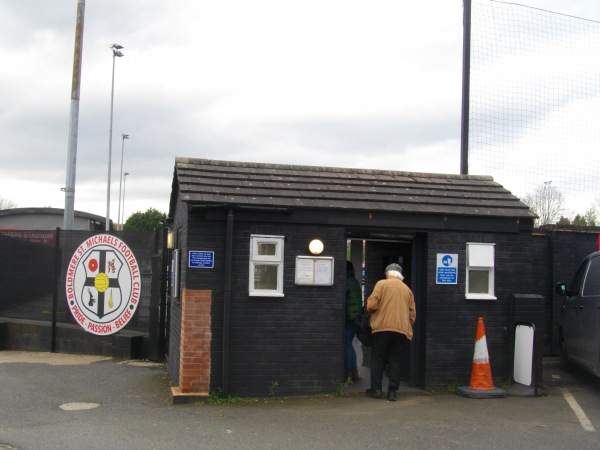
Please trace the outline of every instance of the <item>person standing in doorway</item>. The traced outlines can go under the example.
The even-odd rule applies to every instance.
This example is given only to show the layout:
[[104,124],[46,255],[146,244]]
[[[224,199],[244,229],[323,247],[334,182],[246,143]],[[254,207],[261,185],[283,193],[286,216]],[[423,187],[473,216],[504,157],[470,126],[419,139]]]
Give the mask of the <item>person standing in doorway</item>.
[[406,343],[412,339],[413,331],[412,326],[416,318],[416,311],[413,293],[403,281],[402,269],[400,265],[394,263],[387,266],[385,270],[385,279],[378,281],[372,293],[367,300],[367,310],[371,315],[370,322],[373,334],[371,369],[371,388],[366,391],[367,396],[375,398],[383,398],[382,381],[384,369],[388,365],[388,376],[389,380],[387,397],[389,401],[396,401],[396,392],[400,384],[402,350]]
[[345,333],[345,382],[349,380],[356,382],[360,380],[357,365],[357,360],[356,353],[353,346],[353,341],[355,334],[353,328],[353,323],[362,308],[362,292],[361,285],[355,277],[355,272],[352,262],[347,261],[346,288],[346,310]]

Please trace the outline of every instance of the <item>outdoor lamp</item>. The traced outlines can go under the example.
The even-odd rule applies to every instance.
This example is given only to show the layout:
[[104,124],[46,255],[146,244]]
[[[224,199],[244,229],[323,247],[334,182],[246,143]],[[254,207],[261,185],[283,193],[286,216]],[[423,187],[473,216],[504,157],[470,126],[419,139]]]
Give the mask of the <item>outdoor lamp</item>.
[[168,228],[167,237],[167,248],[171,250],[173,247],[174,242],[173,241],[173,230],[169,229]]
[[309,250],[311,254],[316,255],[320,254],[322,253],[324,249],[324,245],[322,241],[318,239],[313,239],[309,244]]

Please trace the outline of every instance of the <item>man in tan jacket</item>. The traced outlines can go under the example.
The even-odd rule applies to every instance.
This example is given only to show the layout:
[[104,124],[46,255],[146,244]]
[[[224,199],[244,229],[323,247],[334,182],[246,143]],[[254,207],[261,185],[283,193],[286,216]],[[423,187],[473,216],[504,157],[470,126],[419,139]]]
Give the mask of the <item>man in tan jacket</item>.
[[403,282],[402,269],[400,265],[394,263],[387,266],[385,270],[385,279],[378,282],[367,301],[367,310],[371,315],[370,322],[373,334],[371,370],[371,388],[366,391],[367,396],[375,398],[383,398],[382,387],[382,380],[384,370],[387,364],[389,381],[387,397],[389,401],[395,401],[400,381],[402,350],[406,342],[412,338],[413,334],[412,325],[416,318],[416,311],[413,293],[407,285]]

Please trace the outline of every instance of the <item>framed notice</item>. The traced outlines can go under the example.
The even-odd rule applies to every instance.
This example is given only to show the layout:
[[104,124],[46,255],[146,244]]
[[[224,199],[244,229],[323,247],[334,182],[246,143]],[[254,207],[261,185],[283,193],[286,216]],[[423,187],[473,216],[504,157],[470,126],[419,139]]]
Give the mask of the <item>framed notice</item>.
[[333,285],[334,263],[333,257],[323,257],[301,256],[296,256],[295,277],[295,284],[300,285],[314,285],[329,286]]

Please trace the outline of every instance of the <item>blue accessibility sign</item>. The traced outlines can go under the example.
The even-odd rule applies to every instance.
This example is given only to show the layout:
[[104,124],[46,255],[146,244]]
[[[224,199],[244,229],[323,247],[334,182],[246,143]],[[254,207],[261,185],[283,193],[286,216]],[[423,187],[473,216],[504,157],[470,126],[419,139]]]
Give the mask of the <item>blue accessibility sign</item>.
[[436,279],[436,284],[457,284],[458,266],[458,254],[445,254],[437,254],[437,265],[436,269],[437,274]]

